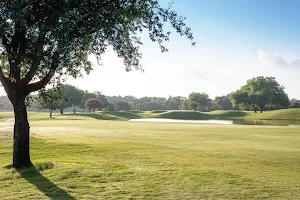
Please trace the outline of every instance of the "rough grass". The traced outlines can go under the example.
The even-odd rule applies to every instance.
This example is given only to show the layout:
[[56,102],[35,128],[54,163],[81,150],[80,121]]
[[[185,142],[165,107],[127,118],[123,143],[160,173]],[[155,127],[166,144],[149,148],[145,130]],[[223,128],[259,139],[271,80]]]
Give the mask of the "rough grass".
[[[282,127],[192,124],[175,123],[154,123],[102,120],[86,116],[64,116],[54,115],[54,120],[44,120],[45,114],[30,113],[31,121],[31,155],[35,168],[19,170],[0,168],[0,199],[169,199],[298,199],[300,195],[300,129],[295,127]],[[0,166],[5,166],[11,164],[12,147],[12,124],[6,124],[2,123],[0,131]]]

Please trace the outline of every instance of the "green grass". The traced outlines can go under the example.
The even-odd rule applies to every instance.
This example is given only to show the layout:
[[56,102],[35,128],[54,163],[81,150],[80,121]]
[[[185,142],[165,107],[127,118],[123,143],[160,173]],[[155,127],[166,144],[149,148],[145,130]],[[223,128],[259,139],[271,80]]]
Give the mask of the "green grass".
[[[255,113],[251,111],[216,111],[208,112],[186,111],[165,111],[161,110],[153,111],[107,111],[92,113],[66,113],[63,117],[59,115],[54,116],[55,119],[62,119],[79,120],[88,118],[92,119],[105,120],[124,120],[144,118],[167,118],[174,119],[197,120],[205,120],[214,119],[231,120],[235,119],[254,120],[300,120],[300,108],[294,108],[292,109],[286,109],[271,111],[267,111],[263,113]],[[41,113],[31,112],[29,116],[30,120],[36,121],[37,120],[49,120],[49,113]],[[0,122],[8,119],[13,117],[13,113],[9,112],[0,112]]]
[[134,111],[102,111],[104,112],[99,112],[102,113],[107,114],[121,118],[126,119],[136,119],[141,118],[141,117],[138,112]]
[[31,123],[31,157],[36,168],[18,170],[1,168],[11,163],[12,149],[12,124],[0,123],[0,199],[169,199],[300,199],[300,129],[296,127],[283,127],[193,124],[173,123],[154,123],[107,120],[100,120],[95,117],[80,115],[54,115],[54,119],[45,120],[48,115],[37,113],[30,113]]
[[14,114],[11,112],[0,112],[0,122],[3,122],[10,118],[14,117]]
[[218,119],[242,119],[249,120],[253,119],[258,120],[300,120],[300,110],[299,108],[296,108],[292,109],[285,109],[272,111],[268,111],[261,113],[255,113],[251,111],[216,111],[208,112],[186,111],[165,111],[155,112],[151,111],[149,112],[145,112],[142,114],[145,118],[146,117],[165,118],[176,119],[197,120]]
[[252,113],[247,117],[250,119],[258,119],[275,120],[300,120],[300,108],[289,108],[291,109],[286,109],[270,111],[262,113],[256,113],[258,114]]

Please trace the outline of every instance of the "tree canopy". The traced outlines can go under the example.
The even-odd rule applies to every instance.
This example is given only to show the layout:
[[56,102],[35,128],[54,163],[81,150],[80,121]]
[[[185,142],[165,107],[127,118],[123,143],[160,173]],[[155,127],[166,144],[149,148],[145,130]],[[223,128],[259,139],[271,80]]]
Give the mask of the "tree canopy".
[[94,92],[94,94],[96,94],[97,99],[99,99],[103,104],[104,108],[107,108],[109,105],[109,103],[105,95],[98,91]]
[[192,92],[194,93],[190,93],[188,99],[190,107],[193,110],[206,111],[210,110],[207,108],[209,107],[211,103],[211,99],[209,97],[206,93],[200,93]]
[[94,54],[99,62],[103,54],[108,48],[112,48],[123,61],[127,71],[134,69],[141,69],[140,60],[142,56],[140,49],[142,43],[140,36],[143,31],[148,31],[150,40],[158,43],[162,52],[168,51],[164,43],[169,40],[171,32],[164,29],[165,23],[169,23],[175,32],[193,41],[193,36],[190,28],[186,26],[184,17],[179,16],[170,6],[165,8],[160,5],[158,0],[103,0],[99,1],[93,0],[50,0],[46,1],[34,0],[0,0],[0,81],[13,105],[15,113],[13,167],[22,167],[31,165],[29,154],[29,126],[26,107],[24,101],[30,93],[44,88],[50,81],[59,82],[60,77],[69,75],[76,78],[81,76],[83,71],[89,73],[92,69],[92,64],[88,59],[88,55]]
[[274,77],[266,77],[260,76],[255,78],[249,79],[245,85],[235,92],[231,94],[231,98],[234,104],[244,107],[249,105],[253,106],[255,113],[258,107],[262,113],[266,107],[273,107],[277,106],[288,107],[289,105],[289,100],[288,95],[284,92],[284,87],[279,84]]
[[87,100],[84,105],[86,107],[89,109],[93,109],[94,113],[96,111],[94,110],[98,108],[99,109],[104,107],[104,105],[99,99],[95,98],[91,98]]
[[233,106],[231,101],[229,97],[227,96],[219,96],[215,97],[215,102],[218,107],[218,109],[223,110],[232,110],[233,108]]
[[67,97],[64,94],[64,89],[61,85],[50,89],[41,89],[39,92],[37,100],[38,108],[45,109],[49,109],[50,114],[50,118],[52,118],[52,111],[57,109],[58,107],[61,111],[62,110],[69,105],[69,101]]
[[[119,57],[123,58],[127,72],[133,68],[140,69],[140,62],[141,54],[138,49],[142,43],[138,33],[147,30],[151,40],[158,43],[162,51],[167,51],[164,42],[169,40],[170,32],[163,29],[165,22],[169,22],[176,31],[181,35],[185,35],[190,39],[194,39],[191,32],[184,22],[184,18],[179,16],[173,11],[171,7],[165,8],[161,7],[157,0],[134,0],[130,1],[116,0],[93,1],[87,0],[38,1],[34,0],[21,0],[17,1],[3,0],[0,4],[0,44],[2,57],[1,58],[1,77],[2,83],[7,89],[9,86],[8,80],[15,85],[25,85],[29,84],[26,88],[26,94],[40,89],[48,83],[55,73],[69,75],[76,77],[81,76],[81,69],[88,73],[93,68],[88,58],[88,54],[93,54],[100,60],[103,53],[111,46]],[[34,83],[30,83],[33,80],[39,80]]]
[[130,104],[124,101],[119,101],[115,103],[114,106],[114,110],[118,111],[121,110],[130,110],[131,109]]
[[300,100],[298,100],[294,98],[292,99],[291,99],[290,103],[290,107],[293,108],[300,108]]
[[64,90],[64,94],[69,100],[71,105],[80,105],[80,104],[82,100],[82,96],[84,92],[83,90],[79,89],[76,87],[72,85],[67,84],[63,86]]

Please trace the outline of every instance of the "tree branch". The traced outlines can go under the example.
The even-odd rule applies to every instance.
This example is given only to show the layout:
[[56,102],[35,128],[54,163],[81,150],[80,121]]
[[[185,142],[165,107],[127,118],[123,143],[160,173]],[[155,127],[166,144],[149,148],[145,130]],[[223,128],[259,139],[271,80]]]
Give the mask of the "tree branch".
[[36,73],[37,70],[40,64],[42,57],[42,53],[45,37],[45,32],[41,32],[39,35],[38,40],[36,41],[34,49],[35,49],[35,56],[31,65],[31,67],[29,71],[21,81],[23,83],[26,85],[31,81]]
[[54,75],[57,68],[58,68],[59,58],[57,52],[53,57],[50,69],[46,76],[42,79],[39,81],[28,85],[28,91],[29,93],[40,90],[41,89],[47,85],[50,81]]
[[21,34],[20,24],[18,23],[16,23],[15,28],[15,32],[10,43],[11,51],[10,49],[9,56],[9,61],[10,67],[9,78],[10,78],[18,79],[19,77],[18,73],[19,75],[20,70],[16,69],[18,68],[17,58],[18,52],[21,36],[22,32]]
[[17,55],[15,62],[15,78],[17,82],[19,82],[21,78],[21,72],[20,65],[25,54],[26,48],[26,34],[25,29],[21,29],[23,30],[20,30],[18,50]]

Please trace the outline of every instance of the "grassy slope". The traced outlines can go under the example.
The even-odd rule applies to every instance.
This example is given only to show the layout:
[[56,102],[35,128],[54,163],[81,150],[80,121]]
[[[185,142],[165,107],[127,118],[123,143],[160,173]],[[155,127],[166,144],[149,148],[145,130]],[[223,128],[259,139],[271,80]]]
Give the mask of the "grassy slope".
[[[141,198],[145,199],[209,199],[260,199],[264,198],[279,199],[294,199],[300,196],[300,135],[299,128],[291,127],[282,127],[219,125],[181,124],[132,122],[126,121],[97,120],[93,117],[73,116],[55,116],[55,120],[43,120],[48,115],[31,113],[31,156],[38,170],[17,170],[0,168],[0,199],[115,199]],[[12,124],[2,123],[0,138],[0,166],[11,164]]]
[[258,119],[265,120],[278,120],[282,119],[287,120],[300,120],[300,109],[282,109],[284,110],[267,111],[263,113],[258,113],[243,111],[220,111],[206,112],[184,111],[177,111],[153,112],[145,112],[144,115],[146,117],[169,118],[174,119],[188,119],[192,120],[203,119],[203,120],[210,119],[252,119],[260,120]]
[[[295,108],[293,109],[287,109],[271,111],[267,111],[263,113],[257,113],[246,111],[217,111],[207,112],[185,111],[146,111],[142,112],[138,111],[107,111],[92,113],[87,113],[65,114],[64,119],[68,119],[79,120],[85,118],[95,119],[102,120],[123,120],[143,118],[163,118],[178,119],[197,120],[220,119],[230,119],[263,120],[300,120],[300,108]],[[49,114],[45,113],[39,113],[31,112],[28,117],[32,120],[49,120]],[[13,113],[9,112],[0,112],[0,122],[8,119],[13,117]],[[55,119],[59,119],[63,117],[56,114]]]

